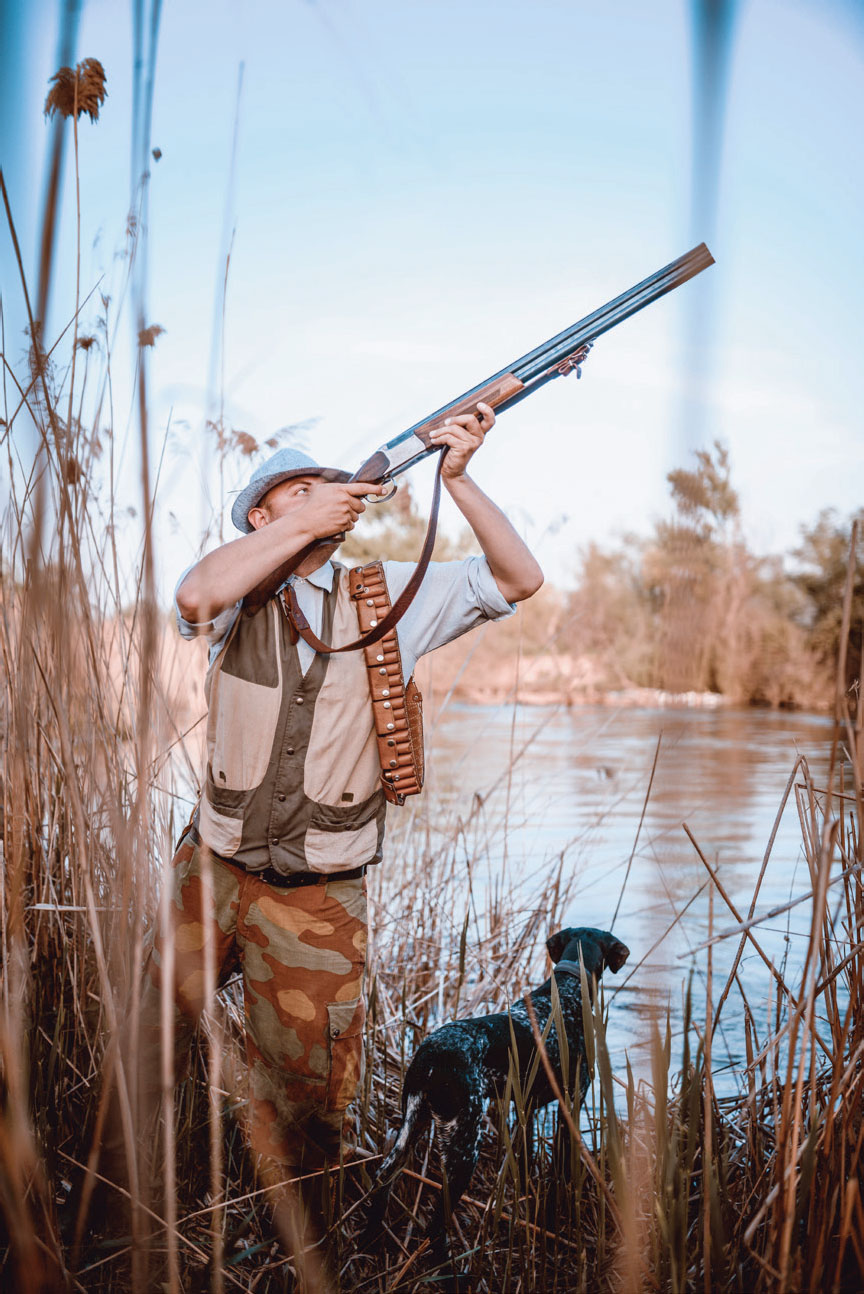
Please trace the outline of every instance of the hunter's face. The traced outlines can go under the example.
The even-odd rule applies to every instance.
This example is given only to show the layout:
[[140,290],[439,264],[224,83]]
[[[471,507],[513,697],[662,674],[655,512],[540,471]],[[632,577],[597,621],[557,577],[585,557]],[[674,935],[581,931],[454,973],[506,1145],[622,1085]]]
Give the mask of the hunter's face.
[[[278,484],[266,493],[256,509],[251,510],[249,518],[253,525],[258,528],[295,510],[303,504],[313,490],[322,484],[321,478],[314,475],[291,478]],[[263,514],[259,520],[255,513]]]
[[[276,520],[292,513],[304,505],[312,494],[324,484],[322,477],[314,475],[293,477],[272,487],[264,496],[257,507],[250,510],[248,516],[253,528],[259,530]],[[305,577],[324,565],[338,548],[339,543],[321,542],[297,568],[295,574]]]

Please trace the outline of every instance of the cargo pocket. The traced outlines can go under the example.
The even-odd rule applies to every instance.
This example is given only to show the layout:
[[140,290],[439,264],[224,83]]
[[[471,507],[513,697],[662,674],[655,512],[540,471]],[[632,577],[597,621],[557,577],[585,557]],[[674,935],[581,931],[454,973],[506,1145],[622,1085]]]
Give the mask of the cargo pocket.
[[346,1109],[353,1099],[362,1080],[364,1066],[363,1043],[363,1027],[365,1019],[365,1001],[361,997],[349,1001],[328,1004],[330,1059],[330,1071],[326,1099],[327,1111],[340,1111]]

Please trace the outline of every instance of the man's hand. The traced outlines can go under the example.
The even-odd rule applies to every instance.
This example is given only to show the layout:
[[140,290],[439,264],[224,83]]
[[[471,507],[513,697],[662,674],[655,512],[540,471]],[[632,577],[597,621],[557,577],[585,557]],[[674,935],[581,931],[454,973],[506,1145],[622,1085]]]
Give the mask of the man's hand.
[[383,486],[366,482],[332,483],[316,482],[294,514],[298,523],[314,538],[323,539],[353,528],[360,514],[366,510],[363,496],[382,494]]
[[494,410],[486,403],[478,402],[476,414],[457,415],[447,419],[442,427],[431,433],[430,439],[433,444],[446,445],[448,449],[444,457],[441,474],[443,480],[451,482],[464,476],[471,457],[483,443],[485,435],[495,424]]
[[495,423],[495,413],[489,404],[479,402],[476,415],[456,415],[449,418],[442,427],[431,433],[431,443],[448,446],[440,470],[451,497],[472,529],[482,549],[501,594],[510,602],[518,602],[531,596],[543,583],[543,572],[505,515],[482,491],[476,483],[466,472],[468,462],[483,442],[486,433]]

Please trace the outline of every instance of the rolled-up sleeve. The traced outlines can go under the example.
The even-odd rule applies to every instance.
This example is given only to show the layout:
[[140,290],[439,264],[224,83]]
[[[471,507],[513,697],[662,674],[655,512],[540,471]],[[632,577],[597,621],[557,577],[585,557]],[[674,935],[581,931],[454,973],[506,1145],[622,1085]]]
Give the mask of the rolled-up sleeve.
[[181,575],[177,582],[174,594],[174,606],[179,633],[184,639],[192,639],[198,637],[205,637],[209,645],[211,662],[217,654],[231,630],[240,611],[241,605],[240,601],[226,608],[211,620],[199,623],[188,622],[181,614],[177,600],[177,593],[186,576],[193,567],[189,566]]
[[[508,602],[499,590],[485,557],[473,556],[460,561],[431,563],[415,598],[396,629],[406,678],[410,676],[420,656],[451,641],[486,621],[502,619],[514,613],[517,606]],[[415,568],[412,563],[384,562],[384,568],[392,603],[401,594]]]

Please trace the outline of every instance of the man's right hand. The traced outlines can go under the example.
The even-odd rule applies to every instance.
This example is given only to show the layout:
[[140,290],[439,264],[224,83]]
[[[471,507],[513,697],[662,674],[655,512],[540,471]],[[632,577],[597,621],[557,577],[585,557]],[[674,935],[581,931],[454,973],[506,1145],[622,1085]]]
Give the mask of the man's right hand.
[[353,529],[359,516],[365,509],[364,496],[382,494],[385,487],[368,482],[331,483],[322,481],[314,483],[304,501],[295,514],[297,521],[313,538],[324,539],[341,532]]

